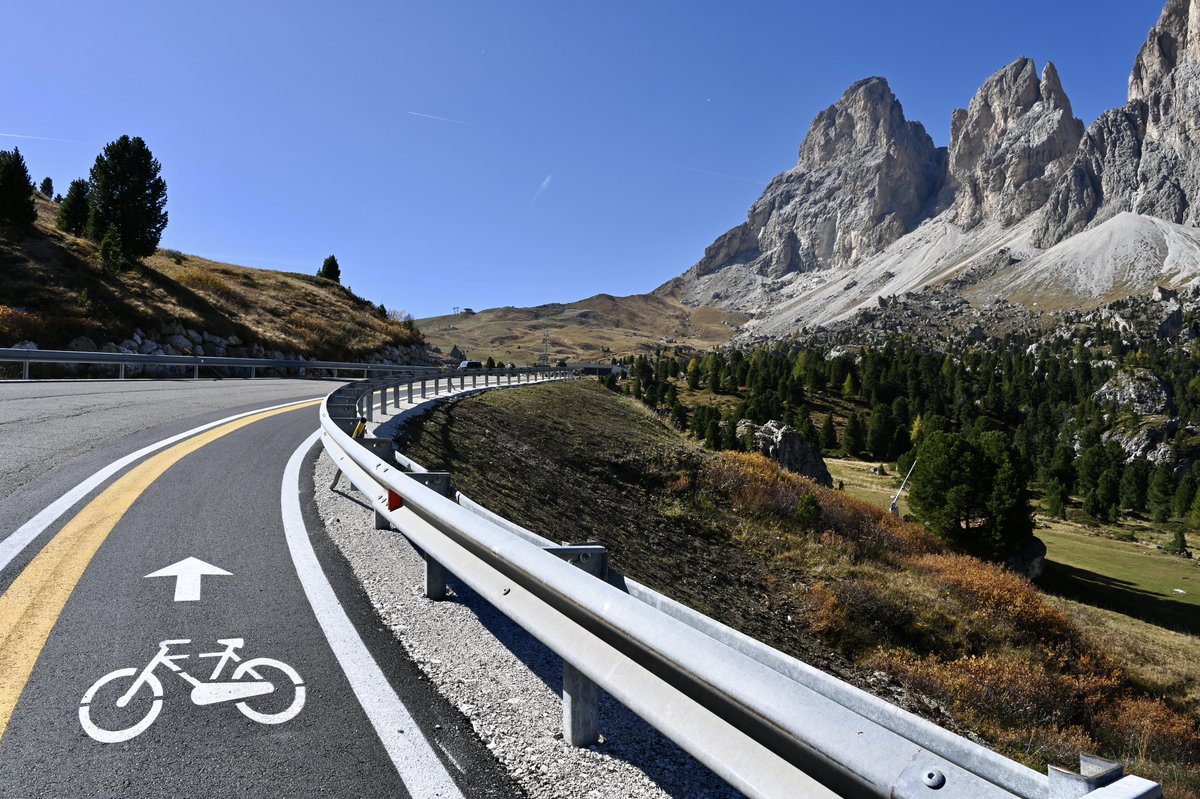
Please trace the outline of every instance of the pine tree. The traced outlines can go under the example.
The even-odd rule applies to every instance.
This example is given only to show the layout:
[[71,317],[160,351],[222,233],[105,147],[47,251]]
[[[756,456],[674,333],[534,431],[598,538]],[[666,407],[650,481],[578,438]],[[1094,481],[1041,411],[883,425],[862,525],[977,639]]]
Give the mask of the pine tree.
[[105,271],[115,271],[124,267],[126,263],[123,253],[120,235],[115,225],[110,225],[100,243],[99,250],[99,255],[101,266]]
[[324,260],[316,275],[318,277],[328,279],[340,284],[341,275],[339,263],[334,255],[329,255]]
[[800,413],[797,428],[797,432],[813,449],[820,449],[820,435],[811,420],[809,414],[802,409]]
[[1194,501],[1190,509],[1188,522],[1193,529],[1200,529],[1200,492],[1198,492]]
[[126,261],[153,255],[169,219],[165,207],[167,199],[165,182],[160,175],[161,166],[140,137],[123,136],[107,145],[92,167],[90,178],[88,235],[95,241],[106,235],[109,228],[115,228]]
[[0,226],[9,225],[20,228],[31,228],[37,218],[37,214],[33,196],[34,187],[24,160],[17,147],[10,151],[0,151]]
[[1057,480],[1051,480],[1046,489],[1047,514],[1055,518],[1062,519],[1066,519],[1067,492],[1066,488],[1062,483]]
[[1170,554],[1185,555],[1189,554],[1186,538],[1183,528],[1177,528],[1171,539],[1162,549]]
[[826,452],[833,451],[837,446],[837,438],[832,411],[826,415],[821,429],[820,438],[821,449]]
[[866,447],[866,430],[861,418],[858,413],[852,413],[843,432],[843,448],[848,454],[855,455],[861,453]]
[[62,200],[57,215],[56,224],[59,229],[80,237],[86,233],[89,213],[89,198],[90,186],[86,180],[78,179],[70,183],[66,197]]
[[1169,519],[1175,486],[1173,472],[1171,468],[1165,464],[1159,464],[1152,473],[1148,490],[1148,499],[1154,522],[1163,523]]
[[674,427],[679,430],[686,430],[688,426],[688,414],[686,406],[676,400],[671,407],[671,420]]
[[867,448],[871,453],[873,458],[880,461],[890,460],[894,424],[891,414],[890,405],[878,404],[872,411],[867,428]]
[[54,195],[53,182],[50,177],[45,177],[39,187],[39,191],[48,198],[52,198]]
[[1191,467],[1186,473],[1176,489],[1173,500],[1174,516],[1183,517],[1188,515],[1194,499],[1197,493],[1196,467]]
[[1142,458],[1137,458],[1125,466],[1122,472],[1120,483],[1120,505],[1140,514],[1146,510],[1148,487],[1151,470],[1150,462]]

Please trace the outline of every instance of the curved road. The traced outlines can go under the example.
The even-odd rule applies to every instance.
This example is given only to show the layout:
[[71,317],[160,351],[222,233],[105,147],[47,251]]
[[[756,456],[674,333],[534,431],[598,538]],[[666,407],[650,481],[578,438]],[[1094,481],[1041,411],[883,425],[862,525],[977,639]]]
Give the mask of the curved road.
[[463,719],[433,691],[386,631],[312,512],[311,468],[318,399],[336,384],[310,381],[228,381],[23,383],[0,385],[0,624],[0,797],[253,796],[506,797],[520,795]]

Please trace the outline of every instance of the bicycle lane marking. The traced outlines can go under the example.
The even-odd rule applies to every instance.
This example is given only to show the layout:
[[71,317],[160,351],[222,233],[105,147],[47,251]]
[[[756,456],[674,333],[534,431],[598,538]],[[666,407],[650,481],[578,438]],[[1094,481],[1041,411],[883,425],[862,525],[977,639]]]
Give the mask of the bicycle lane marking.
[[319,399],[250,414],[206,430],[146,460],[118,479],[78,512],[41,550],[0,596],[0,739],[4,736],[10,719],[48,638],[72,593],[96,552],[137,499],[172,466],[184,457],[221,438],[264,419],[316,405]]
[[281,505],[284,529],[290,553],[305,594],[328,642],[351,686],[359,703],[370,721],[405,786],[413,797],[441,797],[463,799],[462,793],[367,648],[337,597],[314,551],[300,506],[300,474],[302,462],[322,434],[319,429],[306,439],[293,453],[286,466],[281,488]]

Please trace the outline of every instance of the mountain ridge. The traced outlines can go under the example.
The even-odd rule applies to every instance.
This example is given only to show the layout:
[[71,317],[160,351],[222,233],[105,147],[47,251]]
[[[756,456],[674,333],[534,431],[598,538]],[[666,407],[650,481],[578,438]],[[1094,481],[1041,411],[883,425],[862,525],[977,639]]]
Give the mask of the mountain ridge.
[[966,108],[953,111],[949,147],[921,149],[904,131],[925,131],[919,122],[909,121],[883,77],[856,82],[838,101],[818,115],[801,147],[798,163],[771,181],[742,223],[717,239],[697,264],[653,292],[689,305],[712,305],[754,317],[741,328],[741,337],[777,337],[804,328],[844,322],[861,309],[887,303],[891,297],[952,284],[973,306],[1019,299],[1035,315],[1050,307],[1091,307],[1161,286],[1189,287],[1200,275],[1200,131],[1200,0],[1169,0],[1134,62],[1127,106],[1106,112],[1087,128],[1076,118],[1056,67],[1048,61],[1039,77],[1033,60],[1022,56],[989,76]]

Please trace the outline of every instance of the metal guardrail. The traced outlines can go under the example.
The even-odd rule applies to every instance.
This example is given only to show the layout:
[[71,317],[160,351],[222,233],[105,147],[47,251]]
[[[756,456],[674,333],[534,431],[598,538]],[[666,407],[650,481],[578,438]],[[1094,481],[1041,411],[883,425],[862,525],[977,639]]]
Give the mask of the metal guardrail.
[[[394,450],[390,440],[354,438],[377,405],[420,396],[416,381],[352,383],[329,394],[321,408],[322,441],[331,458],[374,508],[378,527],[387,524],[404,533],[426,560],[426,597],[443,598],[447,570],[563,658],[564,739],[579,746],[595,740],[597,684],[749,797],[832,796],[1062,799],[1156,799],[1162,791],[1156,783],[1123,774],[1119,764],[1083,755],[1080,775],[1052,767],[1043,775],[840,681],[607,569],[599,546],[561,547],[492,513],[450,488],[447,474],[429,472]],[[523,372],[503,385],[561,377],[561,373],[545,372],[533,377]],[[484,387],[494,384],[493,376],[483,375]]]
[[120,379],[124,379],[126,366],[132,365],[158,367],[192,367],[194,378],[198,378],[201,367],[243,369],[247,371],[249,377],[255,377],[257,369],[295,369],[302,373],[306,370],[332,371],[336,377],[340,371],[362,371],[365,378],[371,372],[395,375],[402,373],[420,373],[431,374],[443,371],[437,367],[406,366],[393,364],[303,360],[182,355],[146,355],[142,354],[0,348],[0,362],[15,362],[23,364],[22,379],[29,380],[29,365],[34,364],[94,364],[118,366]]

